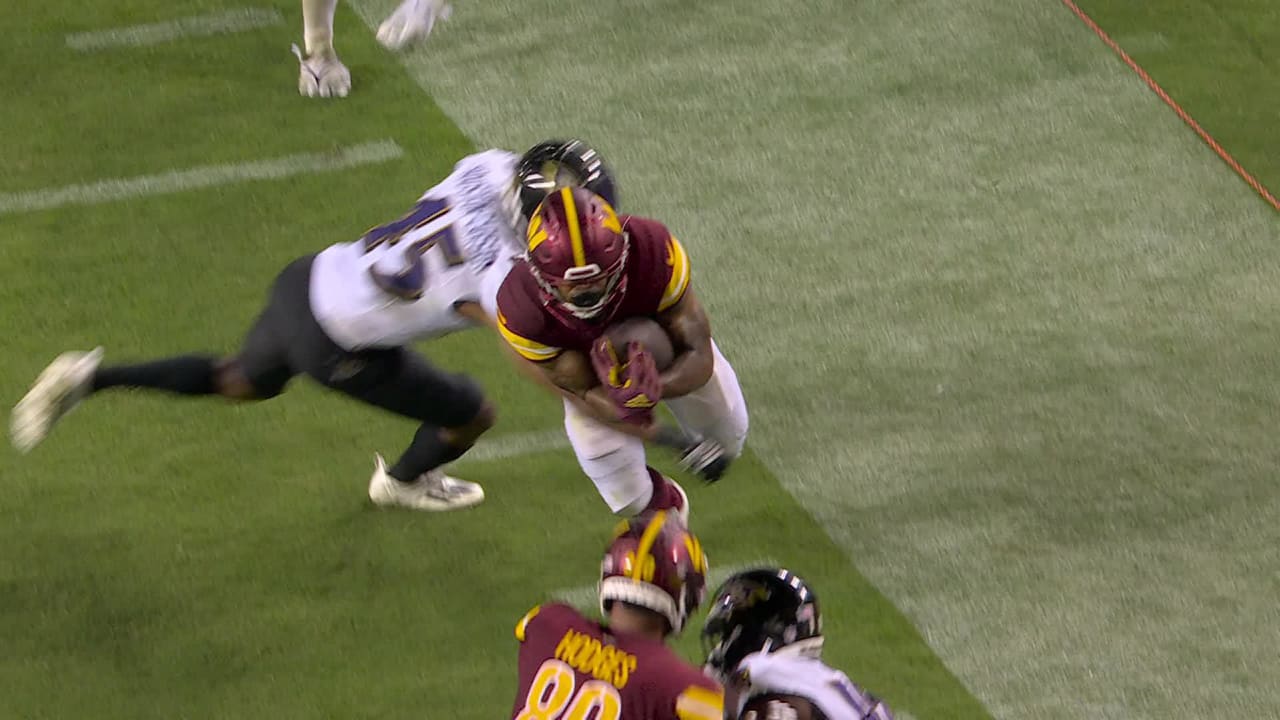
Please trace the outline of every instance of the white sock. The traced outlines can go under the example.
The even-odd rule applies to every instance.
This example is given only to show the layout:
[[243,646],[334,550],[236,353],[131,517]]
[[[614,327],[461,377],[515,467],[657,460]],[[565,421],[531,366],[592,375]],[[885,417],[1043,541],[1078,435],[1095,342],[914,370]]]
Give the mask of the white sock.
[[304,24],[304,41],[307,55],[311,56],[319,54],[334,54],[333,40],[334,32],[334,18],[338,0],[302,0]]

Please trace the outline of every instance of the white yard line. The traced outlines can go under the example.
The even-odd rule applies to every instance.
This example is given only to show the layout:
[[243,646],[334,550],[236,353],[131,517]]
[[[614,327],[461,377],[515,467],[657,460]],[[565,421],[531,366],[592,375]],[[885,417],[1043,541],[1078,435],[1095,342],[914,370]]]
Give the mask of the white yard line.
[[[588,609],[595,608],[598,602],[597,585],[593,584],[560,589],[550,594],[556,599],[582,609]],[[734,573],[751,568],[766,566],[779,566],[776,560],[765,558],[746,563],[740,563],[717,568],[712,557],[712,566],[707,578],[707,585],[708,595],[712,592],[726,579]]]
[[506,459],[553,450],[567,448],[569,444],[566,434],[562,429],[553,431],[540,431],[508,434],[489,440],[483,438],[456,463],[463,464],[469,461],[479,462]]
[[15,193],[0,193],[0,215],[48,209],[70,205],[87,205],[210,187],[253,180],[279,179],[297,175],[330,171],[385,162],[403,156],[404,150],[390,139],[352,145],[326,152],[306,153],[248,162],[200,166],[152,175],[107,179],[89,183]]
[[284,20],[279,12],[272,8],[243,8],[161,22],[70,34],[65,37],[67,46],[77,51],[86,52],[122,47],[138,47],[158,44],[186,37],[201,37],[229,33],[243,32],[281,24]]

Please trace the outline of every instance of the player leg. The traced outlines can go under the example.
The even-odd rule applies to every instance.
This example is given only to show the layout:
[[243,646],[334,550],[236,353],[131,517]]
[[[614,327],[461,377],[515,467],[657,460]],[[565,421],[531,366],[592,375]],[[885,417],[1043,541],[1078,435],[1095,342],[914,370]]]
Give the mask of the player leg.
[[310,305],[312,255],[295,262],[282,276],[272,307],[273,318],[288,328],[287,341],[281,346],[288,374],[305,374],[321,384],[363,402],[423,423],[410,446],[389,472],[378,457],[369,495],[380,504],[398,504],[426,510],[448,510],[473,505],[484,499],[481,486],[448,477],[438,468],[462,455],[493,422],[494,410],[470,378],[442,372],[405,347],[351,351],[335,343],[318,323]]
[[407,347],[350,352],[335,346],[316,325],[309,333],[313,339],[312,348],[298,348],[305,355],[296,362],[308,375],[325,386],[369,404],[421,423],[408,447],[389,468],[378,455],[369,488],[370,498],[379,505],[398,505],[420,510],[438,511],[465,508],[483,501],[484,493],[479,485],[446,475],[441,466],[460,458],[495,421],[495,410],[476,383],[465,375],[444,372]]
[[259,400],[277,396],[293,374],[288,368],[286,346],[290,331],[286,319],[280,317],[282,294],[287,294],[290,276],[296,274],[299,260],[282,271],[273,285],[266,306],[250,331],[241,352],[235,356],[219,358],[210,354],[186,354],[133,364],[102,365],[102,347],[89,352],[62,353],[40,375],[32,388],[14,408],[11,419],[11,438],[16,448],[27,453],[46,437],[56,423],[88,396],[110,389],[144,389],[185,396],[218,396],[234,400]]
[[595,484],[602,498],[613,513],[628,518],[646,510],[667,509],[675,510],[687,524],[689,508],[688,498],[684,491],[676,482],[647,466],[644,443],[639,438],[619,432],[600,423],[582,412],[570,401],[565,400],[565,429],[581,468]]
[[334,48],[334,18],[338,0],[301,0],[304,23],[305,58],[295,44],[292,49],[300,62],[299,91],[302,95],[310,97],[344,97],[349,93],[351,82],[349,70],[339,59]]
[[748,431],[748,413],[744,397],[735,372],[713,341],[712,346],[714,357],[713,373],[710,380],[701,388],[684,396],[666,401],[668,407],[684,431],[699,440],[710,440],[723,449],[726,458],[735,459],[740,456],[744,447]]
[[379,455],[369,489],[370,498],[378,505],[398,505],[420,510],[439,511],[465,508],[479,503],[485,498],[481,485],[449,476],[441,467],[461,457],[495,423],[496,413],[493,404],[485,398],[479,386],[466,375],[442,372],[414,351],[402,348],[371,353],[368,376],[327,385],[365,402],[421,423],[409,445],[389,469]]

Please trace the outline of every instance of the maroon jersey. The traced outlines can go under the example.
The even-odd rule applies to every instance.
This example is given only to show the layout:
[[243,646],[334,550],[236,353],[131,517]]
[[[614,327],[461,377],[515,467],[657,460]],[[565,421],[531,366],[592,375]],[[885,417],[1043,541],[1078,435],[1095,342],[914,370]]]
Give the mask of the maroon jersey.
[[516,625],[515,634],[519,644],[519,684],[512,715],[513,720],[547,720],[589,718],[597,720],[723,720],[723,689],[698,669],[681,660],[665,643],[641,636],[613,634],[566,604],[551,604],[535,607]]
[[668,309],[684,296],[690,281],[689,260],[682,246],[659,221],[622,214],[620,218],[624,231],[629,235],[629,248],[624,270],[625,284],[611,311],[601,318],[588,321],[546,306],[543,291],[526,263],[517,263],[505,278],[497,296],[498,326],[503,337],[521,356],[534,361],[550,360],[566,349],[588,353],[593,341],[602,335],[609,324],[634,317],[650,317]]

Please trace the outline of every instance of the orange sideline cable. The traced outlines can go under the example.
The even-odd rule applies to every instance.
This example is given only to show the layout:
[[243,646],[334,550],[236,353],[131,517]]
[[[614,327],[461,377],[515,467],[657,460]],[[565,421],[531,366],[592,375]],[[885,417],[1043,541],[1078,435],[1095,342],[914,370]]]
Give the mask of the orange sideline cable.
[[1072,0],[1061,0],[1065,5],[1102,39],[1156,94],[1231,168],[1268,203],[1276,210],[1280,212],[1280,202],[1229,153],[1182,108],[1158,83],[1085,12]]

